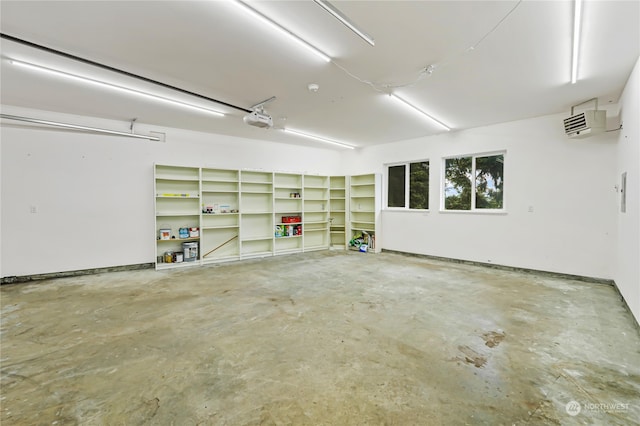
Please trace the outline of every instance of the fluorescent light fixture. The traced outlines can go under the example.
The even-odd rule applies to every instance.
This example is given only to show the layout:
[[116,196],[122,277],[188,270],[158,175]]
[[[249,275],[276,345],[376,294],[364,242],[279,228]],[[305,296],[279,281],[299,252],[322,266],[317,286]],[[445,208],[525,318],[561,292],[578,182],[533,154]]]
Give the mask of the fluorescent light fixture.
[[350,19],[331,4],[325,0],[315,0],[316,3],[341,22],[364,40],[372,46],[376,46],[373,38],[365,32],[358,28]]
[[224,116],[225,114],[221,112],[172,99],[121,86],[87,77],[82,76],[29,63],[11,59],[8,61],[14,65],[36,71],[63,77],[70,79],[87,83],[117,91],[133,94],[151,99],[168,103],[182,107],[199,111],[218,116]]
[[336,141],[322,137],[314,135],[309,134],[288,128],[283,129],[284,132],[304,137],[335,145],[350,149],[355,149],[355,146]]
[[389,97],[396,100],[400,103],[410,108],[414,111],[420,113],[424,117],[428,118],[430,122],[434,123],[441,127],[447,131],[452,130],[448,126],[443,123],[425,112],[413,105],[406,100],[393,93],[389,93]]
[[580,46],[581,30],[582,0],[575,0],[574,5],[573,43],[572,52],[571,75],[571,84],[575,84],[577,82],[578,66],[578,59]]
[[115,135],[155,141],[160,141],[160,138],[155,136],[137,134],[132,132],[130,133],[99,128],[77,125],[33,118],[4,114],[0,114],[0,117],[6,119],[26,122],[51,126],[69,129],[87,131],[91,132]]
[[243,1],[235,0],[234,3],[241,7],[242,10],[248,13],[255,18],[256,18],[287,37],[299,45],[305,48],[326,62],[330,62],[331,58],[327,55],[301,38],[264,15],[253,8]]

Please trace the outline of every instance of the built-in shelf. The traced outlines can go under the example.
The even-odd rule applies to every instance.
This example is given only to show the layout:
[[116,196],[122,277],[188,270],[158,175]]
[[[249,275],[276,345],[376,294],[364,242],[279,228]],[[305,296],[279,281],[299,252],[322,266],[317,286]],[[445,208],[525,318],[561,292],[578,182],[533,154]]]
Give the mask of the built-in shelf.
[[381,186],[381,175],[377,174],[366,174],[362,175],[349,176],[349,248],[360,250],[360,245],[366,245],[366,253],[376,253],[380,251],[381,246],[378,238],[380,227],[380,222],[381,198],[379,193]]
[[[178,236],[180,228],[195,228],[199,233],[198,238],[156,240],[157,269],[187,266],[332,248],[346,248],[350,239],[360,231],[374,236],[377,229],[377,190],[379,186],[375,175],[347,176],[327,176],[253,170],[242,170],[156,165],[154,191],[157,239],[161,230],[168,230],[172,236]],[[180,251],[185,243],[197,244],[197,258],[179,263],[163,263],[161,259],[167,251]],[[289,221],[291,216],[298,219],[297,223]]]

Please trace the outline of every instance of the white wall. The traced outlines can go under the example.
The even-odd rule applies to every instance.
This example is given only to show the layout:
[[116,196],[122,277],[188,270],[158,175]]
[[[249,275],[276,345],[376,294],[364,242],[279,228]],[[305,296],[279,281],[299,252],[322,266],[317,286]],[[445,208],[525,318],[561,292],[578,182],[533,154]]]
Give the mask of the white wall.
[[[2,277],[16,276],[155,262],[155,242],[153,175],[153,163],[229,168],[247,168],[327,174],[339,174],[340,151],[303,147],[167,128],[136,126],[137,133],[146,133],[150,130],[166,133],[166,143],[154,142],[114,136],[91,134],[18,125],[4,125],[1,129],[1,253]],[[3,113],[35,117],[128,132],[129,124],[4,106]]]
[[[380,241],[385,249],[610,279],[614,279],[636,317],[640,318],[639,206],[640,194],[639,110],[640,74],[637,63],[620,103],[623,130],[580,140],[569,139],[563,134],[562,120],[567,114],[541,117],[372,147],[368,149],[343,152],[301,147],[167,128],[137,126],[137,132],[159,131],[167,134],[167,143],[22,126],[2,125],[0,136],[0,165],[1,187],[0,210],[0,277],[24,275],[153,262],[155,230],[153,222],[153,162],[229,168],[248,168],[329,174],[385,173],[384,163],[425,159],[431,160],[431,208],[428,213],[383,211]],[[506,215],[440,213],[441,157],[506,150],[505,181]],[[128,131],[128,124],[3,106],[3,112]],[[615,191],[623,171],[627,172],[627,213],[619,212],[620,194]]]
[[[609,279],[614,276],[615,264],[617,196],[614,187],[617,180],[616,133],[608,133],[581,140],[569,139],[565,136],[562,121],[568,114],[547,116],[378,146],[347,154],[348,174],[374,170],[385,174],[384,163],[430,159],[430,209],[429,213],[382,211],[381,248],[406,252]],[[505,196],[506,214],[456,213],[439,211],[442,182],[442,157],[505,150]]]
[[640,127],[639,123],[640,111],[639,99],[640,95],[640,59],[636,64],[621,99],[621,120],[623,124],[623,128],[619,135],[617,146],[617,177],[618,183],[623,172],[627,172],[626,213],[622,213],[617,208],[617,229],[616,270],[613,278],[635,316],[636,320],[640,323],[640,146]]

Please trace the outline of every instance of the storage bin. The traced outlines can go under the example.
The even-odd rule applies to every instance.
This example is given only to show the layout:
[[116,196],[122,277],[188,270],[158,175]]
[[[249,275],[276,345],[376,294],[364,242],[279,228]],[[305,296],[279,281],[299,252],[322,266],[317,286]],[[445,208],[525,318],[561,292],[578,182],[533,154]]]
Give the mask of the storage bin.
[[184,262],[191,262],[197,260],[198,256],[198,243],[194,242],[190,242],[188,243],[183,243],[183,256]]

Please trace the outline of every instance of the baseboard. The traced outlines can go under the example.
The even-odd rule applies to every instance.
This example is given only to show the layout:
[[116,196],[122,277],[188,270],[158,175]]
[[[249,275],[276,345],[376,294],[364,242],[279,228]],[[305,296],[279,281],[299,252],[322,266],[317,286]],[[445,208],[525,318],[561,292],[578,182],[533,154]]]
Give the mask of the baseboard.
[[636,318],[634,314],[620,290],[617,284],[613,280],[613,285],[619,297],[621,302],[629,313],[629,314],[633,319],[635,323],[637,332],[638,332],[638,336],[640,337],[640,322],[638,318]]
[[412,253],[393,250],[383,249],[382,252],[391,253],[412,257],[416,257],[441,261],[447,262],[485,267],[500,270],[519,272],[555,278],[559,278],[568,279],[591,283],[608,285],[614,287],[620,299],[633,321],[640,337],[640,323],[634,315],[614,280],[562,273],[540,270],[502,265],[473,261],[444,257],[429,255]]
[[43,280],[68,277],[87,275],[111,272],[136,270],[153,268],[155,263],[144,263],[142,264],[138,264],[118,266],[107,267],[79,270],[30,275],[20,276],[12,276],[0,278],[0,285],[9,284],[22,283]]
[[518,267],[509,266],[490,263],[466,260],[422,254],[418,254],[393,250],[383,249],[382,251],[389,253],[393,253],[406,256],[417,257],[454,263],[472,265],[485,267],[500,270],[519,272],[544,276],[576,280],[580,281],[615,286],[614,280],[592,277],[562,273]]

